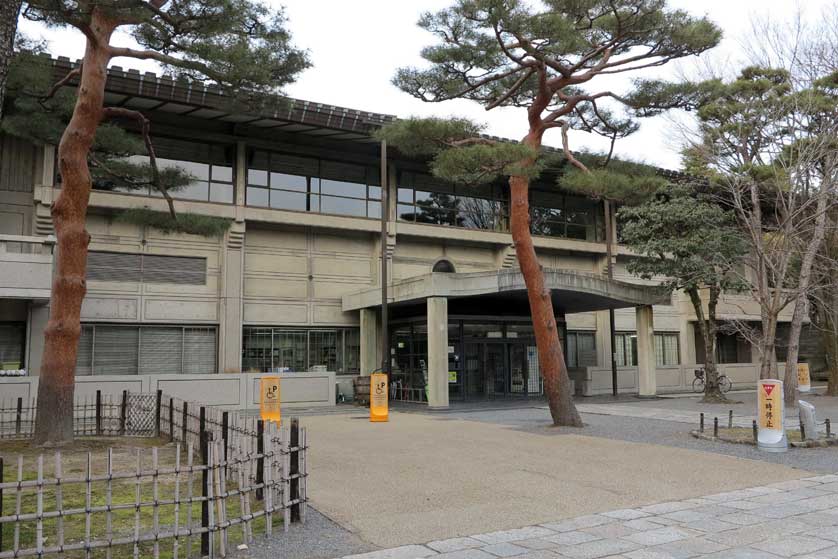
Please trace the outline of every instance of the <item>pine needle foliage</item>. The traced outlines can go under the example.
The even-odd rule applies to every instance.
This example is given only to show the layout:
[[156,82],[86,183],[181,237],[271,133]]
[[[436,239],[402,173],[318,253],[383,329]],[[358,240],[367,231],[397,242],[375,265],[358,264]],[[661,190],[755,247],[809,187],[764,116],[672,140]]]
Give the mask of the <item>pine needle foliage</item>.
[[173,218],[170,213],[156,211],[146,208],[134,208],[116,214],[116,221],[154,228],[166,234],[184,233],[206,237],[223,237],[232,224],[232,220],[227,218],[182,212],[177,213],[177,219]]

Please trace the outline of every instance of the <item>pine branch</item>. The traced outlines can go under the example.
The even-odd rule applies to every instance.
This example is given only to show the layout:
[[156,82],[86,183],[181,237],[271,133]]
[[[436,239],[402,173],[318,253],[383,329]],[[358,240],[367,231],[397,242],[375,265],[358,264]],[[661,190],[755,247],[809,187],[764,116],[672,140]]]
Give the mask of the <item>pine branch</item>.
[[121,107],[107,107],[103,109],[103,119],[118,118],[132,119],[138,122],[149,159],[150,166],[152,171],[152,184],[163,196],[167,202],[172,219],[177,221],[177,216],[174,205],[174,202],[166,187],[162,184],[158,167],[154,148],[150,134],[150,120],[138,111]]

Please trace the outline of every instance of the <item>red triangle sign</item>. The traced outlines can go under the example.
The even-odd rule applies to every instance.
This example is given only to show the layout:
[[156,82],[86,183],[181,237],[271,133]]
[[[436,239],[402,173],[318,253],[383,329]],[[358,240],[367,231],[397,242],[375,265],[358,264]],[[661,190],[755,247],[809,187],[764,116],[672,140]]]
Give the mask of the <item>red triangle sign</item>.
[[765,392],[767,396],[770,396],[776,386],[775,384],[763,384],[763,387]]

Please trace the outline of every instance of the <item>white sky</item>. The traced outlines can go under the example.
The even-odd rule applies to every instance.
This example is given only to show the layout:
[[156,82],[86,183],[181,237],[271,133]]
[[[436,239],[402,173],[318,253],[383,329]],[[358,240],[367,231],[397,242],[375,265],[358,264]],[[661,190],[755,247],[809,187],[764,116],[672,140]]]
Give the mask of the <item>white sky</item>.
[[[421,65],[420,48],[435,41],[433,37],[414,25],[421,12],[441,9],[451,4],[451,0],[266,0],[273,4],[285,6],[295,44],[309,50],[313,66],[285,91],[293,97],[357,109],[401,116],[456,115],[467,116],[487,124],[489,134],[519,139],[526,131],[526,119],[522,109],[497,109],[487,112],[478,105],[467,101],[452,101],[436,104],[423,103],[398,90],[389,82],[398,66]],[[723,28],[725,39],[708,58],[736,68],[741,62],[739,44],[749,30],[751,17],[791,18],[799,9],[809,19],[816,18],[827,5],[835,5],[835,0],[671,0],[670,5],[687,10],[697,15],[707,15]],[[674,169],[679,167],[678,136],[665,116],[645,120],[639,132],[617,143],[616,155]],[[77,59],[83,54],[84,37],[75,30],[48,30],[31,22],[22,22],[20,28],[26,35],[47,39],[51,53]],[[607,141],[576,131],[570,138],[572,148],[607,149]],[[671,77],[678,68],[675,64],[647,70],[643,77]],[[129,59],[113,59],[115,65],[153,71],[153,64]],[[545,138],[545,144],[560,146],[559,130],[551,130]],[[696,58],[679,63],[681,70],[688,73],[698,66]],[[611,78],[606,84],[609,89],[621,90],[627,82]],[[588,87],[600,89],[602,85],[595,78]]]

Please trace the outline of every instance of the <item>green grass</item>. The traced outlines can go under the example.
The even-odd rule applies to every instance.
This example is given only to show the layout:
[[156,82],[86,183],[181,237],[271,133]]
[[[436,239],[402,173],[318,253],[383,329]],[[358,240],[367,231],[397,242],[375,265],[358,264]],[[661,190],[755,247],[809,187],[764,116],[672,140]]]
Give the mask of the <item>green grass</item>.
[[[113,447],[114,473],[135,473],[138,452],[144,472],[152,469],[152,446],[159,446],[159,468],[174,468],[176,455],[175,446],[156,439],[80,439],[70,448],[62,449],[62,479],[84,479],[88,452],[90,451],[93,475],[101,476],[107,473],[107,447]],[[0,453],[5,462],[5,482],[17,480],[17,455],[24,456],[24,480],[37,480],[37,457],[39,451],[19,442],[1,442]],[[132,537],[135,529],[135,512],[132,508],[127,510],[113,511],[111,515],[113,537]],[[85,509],[86,483],[69,483],[61,487],[63,509]],[[85,541],[85,513],[66,516],[63,520],[65,545]],[[135,502],[137,486],[133,479],[112,481],[112,504],[131,504]],[[22,548],[35,547],[37,523],[33,520],[16,523]],[[107,538],[107,512],[97,512],[91,515],[90,538],[94,540]],[[159,531],[168,531],[174,528],[175,505],[162,505],[157,508]],[[201,503],[179,506],[179,527],[184,528],[191,508],[192,527],[200,527]],[[35,488],[23,489],[20,504],[21,514],[36,513],[38,497]],[[158,493],[160,501],[174,498],[175,479],[174,474],[159,476]],[[152,533],[154,525],[154,506],[140,508],[139,519],[140,535]],[[91,482],[91,506],[102,506],[106,504],[107,481]],[[43,533],[46,538],[45,547],[57,545],[58,518],[43,521]],[[17,506],[15,491],[5,490],[2,499],[4,516],[14,515]],[[52,486],[44,489],[43,506],[45,511],[56,511],[57,490]],[[11,550],[16,526],[13,522],[3,524],[3,551]],[[154,501],[152,478],[144,477],[140,489],[140,502]],[[241,507],[239,495],[225,499],[228,519],[238,516]],[[233,548],[244,540],[241,526],[227,529],[228,545]],[[44,455],[44,478],[54,478],[54,452]],[[159,541],[160,557],[172,557],[174,539]],[[133,544],[114,547],[112,557],[133,557]],[[193,496],[201,496],[201,472],[194,474],[191,485]],[[264,533],[266,519],[260,518],[251,523],[254,536]],[[180,497],[186,497],[189,488],[188,476],[181,474],[179,485]],[[152,556],[153,542],[140,544],[140,556]],[[194,553],[200,551],[200,535],[192,537],[191,545]],[[186,550],[186,538],[181,537],[179,550],[182,557]],[[259,511],[262,505],[251,498],[251,511]],[[83,551],[64,554],[68,558],[84,557]],[[281,514],[273,514],[273,526],[281,525]],[[105,549],[93,552],[94,557],[105,557]],[[186,466],[187,458],[182,451],[181,464]],[[236,489],[235,485],[227,482],[227,490]]]

